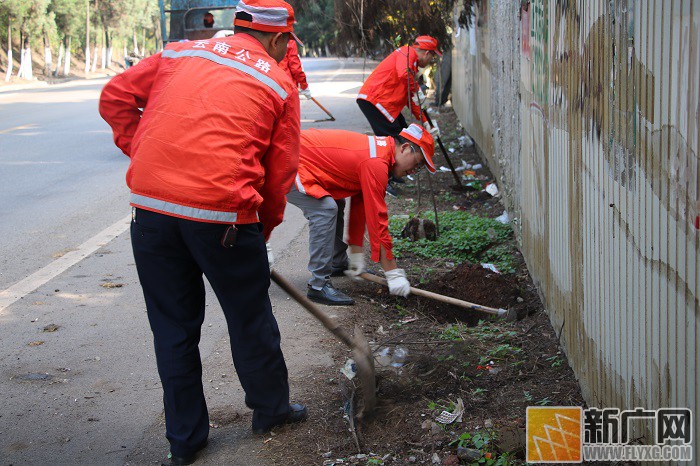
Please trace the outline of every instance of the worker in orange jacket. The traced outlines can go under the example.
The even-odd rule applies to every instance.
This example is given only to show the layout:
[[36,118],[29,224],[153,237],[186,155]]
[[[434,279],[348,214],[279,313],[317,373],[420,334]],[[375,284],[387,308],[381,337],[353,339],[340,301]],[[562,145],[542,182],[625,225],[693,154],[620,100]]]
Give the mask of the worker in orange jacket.
[[[364,83],[357,96],[357,104],[367,119],[376,136],[396,136],[403,128],[407,127],[407,122],[401,112],[404,107],[408,106],[414,116],[434,136],[440,136],[437,122],[433,119],[433,127],[426,120],[423,114],[425,97],[420,89],[417,78],[418,69],[432,64],[441,55],[437,40],[429,36],[418,36],[412,46],[401,47],[394,51],[377,66]],[[399,195],[392,185],[388,183],[386,193],[394,196]],[[392,176],[390,182],[403,183],[403,179]]]
[[406,297],[410,292],[410,285],[403,269],[398,268],[392,253],[392,240],[389,232],[387,207],[384,196],[390,172],[396,176],[403,176],[414,172],[425,164],[430,172],[436,171],[433,164],[434,142],[432,136],[420,126],[412,124],[395,137],[376,137],[347,131],[310,129],[301,132],[301,144],[298,174],[294,184],[287,196],[288,201],[301,209],[309,222],[309,270],[312,276],[308,283],[307,297],[313,301],[329,305],[349,305],[355,303],[352,299],[334,287],[330,280],[333,262],[339,248],[338,239],[343,237],[343,218],[339,217],[335,200],[351,197],[348,241],[351,251],[348,255],[349,265],[344,274],[355,277],[365,270],[363,242],[366,227],[369,237],[372,261],[380,262],[388,282],[390,293]]
[[234,19],[235,36],[175,43],[112,79],[102,90],[99,112],[113,129],[115,143],[131,160],[126,179],[131,191],[132,218],[131,233],[133,251],[155,345],[156,360],[164,394],[166,436],[170,442],[171,464],[190,464],[207,444],[209,421],[202,383],[202,367],[198,347],[205,308],[204,274],[215,291],[227,321],[234,364],[246,396],[246,403],[253,411],[252,426],[255,433],[264,433],[276,425],[305,419],[308,411],[301,404],[290,405],[287,369],[280,346],[280,335],[269,298],[270,264],[265,242],[284,216],[285,198],[297,172],[300,128],[298,93],[277,63],[284,57],[294,22],[293,7],[281,0],[240,0]]
[[401,112],[404,107],[408,106],[415,118],[421,122],[432,135],[439,134],[439,130],[436,125],[432,127],[426,121],[422,113],[422,106],[425,99],[420,90],[417,79],[418,68],[423,68],[433,63],[441,54],[438,49],[438,41],[430,36],[418,36],[412,46],[403,46],[394,51],[377,66],[367,79],[358,93],[357,100],[358,105],[370,124],[375,134],[379,136],[397,136],[407,124],[405,119]]
[[293,39],[288,42],[286,55],[278,65],[284,70],[299,89],[299,94],[304,96],[307,99],[311,99],[311,94],[299,55],[297,41]]

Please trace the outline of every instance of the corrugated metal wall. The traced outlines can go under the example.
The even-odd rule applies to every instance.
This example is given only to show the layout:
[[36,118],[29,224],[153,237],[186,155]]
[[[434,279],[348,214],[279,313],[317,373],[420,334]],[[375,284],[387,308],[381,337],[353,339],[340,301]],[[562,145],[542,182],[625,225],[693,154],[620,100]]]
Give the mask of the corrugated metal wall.
[[698,262],[700,252],[698,142],[700,130],[700,0],[537,0],[518,2],[510,0],[477,0],[472,27],[458,26],[464,5],[457,1],[453,56],[453,104],[459,117],[496,174],[530,270],[541,291],[556,330],[562,332],[562,342],[590,406],[630,408],[691,407],[695,415],[695,432],[699,432],[698,411],[699,401],[700,277]]

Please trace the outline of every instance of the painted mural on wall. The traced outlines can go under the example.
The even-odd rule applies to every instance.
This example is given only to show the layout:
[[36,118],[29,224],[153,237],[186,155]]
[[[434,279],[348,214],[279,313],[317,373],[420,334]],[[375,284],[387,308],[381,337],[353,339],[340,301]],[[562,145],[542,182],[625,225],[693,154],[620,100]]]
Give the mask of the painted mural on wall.
[[[700,169],[698,162],[700,118],[700,0],[505,0],[488,2],[493,23],[520,11],[520,29],[512,28],[513,37],[496,36],[505,28],[478,29],[480,43],[486,44],[475,59],[469,52],[469,43],[463,35],[455,43],[453,73],[460,79],[453,103],[466,129],[476,135],[475,140],[490,164],[509,165],[498,181],[510,185],[514,224],[533,279],[545,298],[546,306],[589,402],[600,405],[661,407],[687,405],[697,409],[697,323],[700,316],[700,231]],[[521,131],[504,144],[497,132],[516,111]],[[519,73],[518,94],[509,99],[509,92]],[[482,121],[492,125],[493,131],[483,131]],[[497,140],[492,151],[487,142]]]
[[528,9],[530,13],[529,18],[531,25],[529,47],[530,51],[532,74],[532,88],[533,100],[545,113],[549,103],[549,85],[550,81],[549,77],[550,69],[549,59],[550,55],[549,50],[549,0],[533,0]]
[[[698,63],[697,24],[684,28],[682,42],[695,51],[686,50],[682,55],[691,59],[677,61],[672,76],[687,76],[686,87],[676,89],[673,95],[661,96],[657,78],[638,56],[638,46],[634,41],[641,31],[635,31],[635,17],[639,3],[632,0],[609,1],[604,3],[604,11],[593,23],[584,38],[581,8],[586,8],[585,3],[565,0],[557,0],[555,9],[551,74],[553,97],[566,111],[566,128],[570,135],[571,157],[582,157],[579,141],[584,135],[600,142],[612,178],[628,190],[635,191],[636,176],[642,176],[676,221],[683,225],[696,228],[699,206],[697,141],[689,141],[688,137],[697,138],[698,110],[682,103],[697,101]],[[687,115],[660,115],[655,106],[659,99],[679,98],[678,112],[684,111]],[[533,18],[533,35],[537,20]],[[680,121],[685,121],[684,127],[679,127]]]
[[[635,37],[640,37],[642,31],[635,31],[635,16],[640,4],[632,0],[606,1],[603,14],[596,18],[584,38],[580,2],[558,1],[554,20],[552,74],[553,98],[565,116],[562,120],[569,134],[568,151],[573,161],[583,158],[581,142],[583,137],[599,142],[610,177],[633,196],[644,196],[634,191],[640,186],[651,190],[676,224],[683,238],[693,238],[698,225],[700,203],[697,144],[698,111],[690,102],[697,102],[698,77],[697,24],[682,21],[682,14],[665,11],[668,21],[682,23],[674,26],[681,36],[679,43],[694,50],[676,51],[677,44],[668,35],[658,48],[652,42],[650,54],[666,66],[656,70],[663,75],[657,78],[639,57]],[[647,265],[656,269],[694,302],[695,313],[700,312],[700,302],[683,270],[678,270],[676,260],[659,256],[649,241],[643,242],[636,236],[640,233],[629,225],[634,222],[611,203],[615,221]],[[577,228],[574,217],[569,228]],[[661,87],[659,78],[668,80]],[[577,191],[572,198],[579,198],[581,193]],[[654,11],[643,11],[647,15],[653,15]],[[669,55],[675,52],[677,56],[672,60]],[[599,189],[605,189],[599,179]],[[661,58],[652,55],[665,53]]]

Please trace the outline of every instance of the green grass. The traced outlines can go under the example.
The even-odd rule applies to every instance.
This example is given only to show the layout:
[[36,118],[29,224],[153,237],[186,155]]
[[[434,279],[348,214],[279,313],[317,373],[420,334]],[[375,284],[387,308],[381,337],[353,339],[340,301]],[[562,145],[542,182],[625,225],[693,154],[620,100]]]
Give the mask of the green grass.
[[[513,254],[515,249],[509,240],[512,236],[511,228],[492,219],[476,216],[463,211],[439,212],[439,223],[440,235],[436,241],[422,239],[412,242],[405,238],[401,238],[400,234],[407,222],[405,218],[391,217],[389,221],[390,231],[393,238],[393,252],[398,257],[410,253],[427,259],[434,258],[439,258],[453,261],[457,263],[464,262],[476,263],[487,262],[494,263],[499,270],[506,273],[513,272],[515,265]],[[420,216],[434,221],[434,212],[425,212]]]
[[465,339],[463,337],[466,327],[465,325],[453,324],[449,325],[437,334],[437,338],[441,340],[454,341],[461,341]]
[[486,355],[481,357],[480,364],[485,364],[492,360],[503,361],[514,357],[522,352],[522,348],[516,347],[511,345],[507,343],[503,343],[493,348],[489,349]]
[[514,463],[508,453],[498,455],[498,454],[492,451],[495,438],[494,432],[486,430],[481,430],[474,432],[463,432],[448,445],[480,450],[482,456],[476,461],[468,464],[476,466],[507,466]]

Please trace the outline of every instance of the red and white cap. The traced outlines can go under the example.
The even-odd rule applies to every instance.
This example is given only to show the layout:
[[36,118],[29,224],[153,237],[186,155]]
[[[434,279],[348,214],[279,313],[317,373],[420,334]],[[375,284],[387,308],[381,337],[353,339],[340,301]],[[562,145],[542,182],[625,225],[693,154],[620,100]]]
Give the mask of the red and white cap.
[[404,138],[418,145],[425,159],[427,168],[431,173],[435,173],[436,169],[433,163],[434,147],[434,140],[430,133],[420,126],[416,124],[412,124],[408,127],[403,129],[399,135]]
[[[294,10],[290,4],[282,0],[241,0],[236,7],[236,16],[234,20],[234,26],[239,26],[264,32],[289,32],[296,38],[293,31],[293,26],[295,22]],[[239,13],[246,13],[245,18],[249,17],[252,19],[244,19],[239,17]]]
[[426,35],[418,36],[415,40],[414,46],[420,49],[432,51],[436,52],[440,57],[442,54],[438,49],[438,43],[437,39]]

